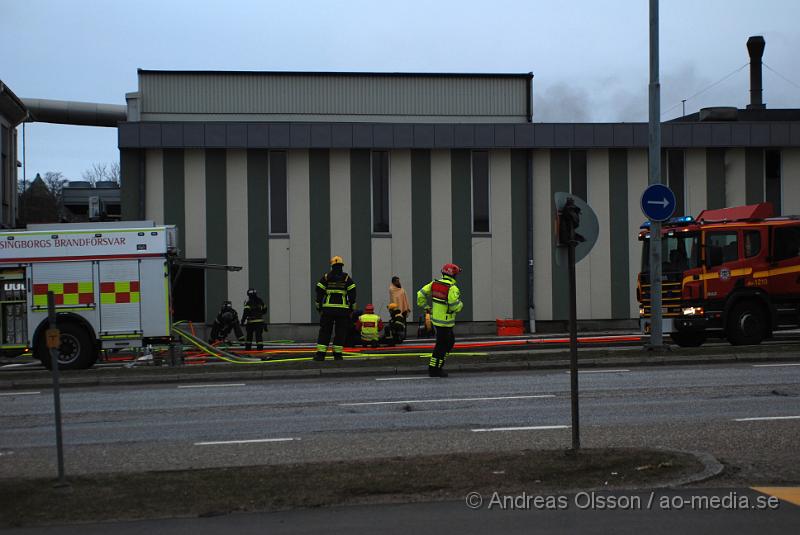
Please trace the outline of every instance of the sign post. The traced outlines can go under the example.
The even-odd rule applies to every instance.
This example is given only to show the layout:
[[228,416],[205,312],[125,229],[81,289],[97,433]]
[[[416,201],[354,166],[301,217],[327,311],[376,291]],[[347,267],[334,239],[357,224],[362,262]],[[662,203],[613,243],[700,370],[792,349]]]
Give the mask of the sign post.
[[[662,184],[661,169],[661,135],[659,61],[659,0],[649,0],[649,72],[650,76],[649,91],[649,112],[648,145],[649,164],[648,183],[651,187]],[[665,219],[654,218],[651,226],[650,257],[651,323],[650,348],[659,350],[663,348],[661,301],[661,222]],[[644,194],[643,197],[643,211],[647,214],[644,208]],[[674,200],[671,207],[674,211]],[[654,201],[659,199],[648,199]]]
[[674,212],[676,205],[676,199],[674,193],[666,186],[658,182],[647,187],[641,197],[640,203],[643,214],[651,221],[650,233],[649,264],[651,326],[649,349],[661,350],[663,346],[662,317],[662,293],[661,286],[662,271],[661,222],[670,218]]
[[61,338],[59,329],[57,328],[56,319],[54,295],[52,291],[48,291],[47,295],[48,311],[48,328],[45,333],[47,346],[50,354],[53,385],[54,405],[56,434],[58,477],[57,488],[64,488],[69,486],[65,479],[62,433],[62,423],[60,397],[59,366],[58,357],[60,352]]
[[[569,285],[569,295],[570,371],[572,427],[572,454],[577,453],[580,447],[579,404],[576,299],[576,277],[575,268],[576,262],[585,257],[597,241],[599,230],[596,214],[584,201],[568,193],[559,192],[554,195],[557,213],[557,246],[567,249],[567,261]],[[576,254],[576,249],[580,250],[580,255]]]

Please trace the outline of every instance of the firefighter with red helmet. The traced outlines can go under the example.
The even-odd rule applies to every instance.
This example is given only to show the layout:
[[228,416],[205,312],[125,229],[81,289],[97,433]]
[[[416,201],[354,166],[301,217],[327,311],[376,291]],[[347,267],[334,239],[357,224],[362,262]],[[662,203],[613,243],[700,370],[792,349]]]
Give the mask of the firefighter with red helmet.
[[[420,289],[417,294],[417,306],[431,311],[431,320],[436,329],[436,343],[429,364],[429,376],[434,377],[446,377],[447,373],[443,369],[445,357],[453,348],[455,341],[453,330],[455,325],[456,314],[463,309],[463,303],[460,298],[460,291],[456,284],[456,278],[461,271],[460,267],[451,263],[447,263],[441,268],[442,277],[432,281]],[[429,297],[431,302],[429,306]]]
[[359,316],[356,327],[360,331],[361,343],[365,346],[369,345],[374,348],[379,346],[380,333],[383,328],[383,323],[379,315],[375,314],[374,306],[371,304],[367,304],[362,315]]
[[320,327],[314,361],[324,361],[330,339],[335,327],[335,333],[333,341],[333,352],[335,360],[341,360],[344,344],[346,340],[351,315],[356,303],[356,284],[347,272],[343,271],[344,262],[341,256],[336,255],[331,258],[330,262],[331,270],[322,276],[316,286],[316,307],[320,314]]

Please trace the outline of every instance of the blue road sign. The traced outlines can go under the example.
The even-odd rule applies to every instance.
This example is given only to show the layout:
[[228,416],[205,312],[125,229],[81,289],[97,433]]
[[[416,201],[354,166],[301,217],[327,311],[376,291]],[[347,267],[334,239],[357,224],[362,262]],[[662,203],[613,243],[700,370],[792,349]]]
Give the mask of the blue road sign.
[[664,221],[670,218],[674,212],[676,207],[676,199],[674,194],[667,186],[660,184],[653,184],[646,188],[641,197],[641,208],[644,215],[651,220],[656,221]]

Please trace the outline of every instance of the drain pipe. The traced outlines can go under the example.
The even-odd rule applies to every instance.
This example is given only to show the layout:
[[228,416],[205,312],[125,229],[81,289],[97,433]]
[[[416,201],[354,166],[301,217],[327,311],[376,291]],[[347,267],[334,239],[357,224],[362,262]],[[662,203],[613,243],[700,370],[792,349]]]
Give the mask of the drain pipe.
[[22,101],[29,112],[29,122],[43,122],[61,124],[112,127],[117,127],[117,122],[127,121],[127,107],[122,105],[56,100],[23,98]]
[[534,267],[533,216],[533,154],[530,148],[527,152],[527,186],[526,190],[527,218],[527,230],[526,234],[527,242],[527,259],[528,281],[528,311],[529,333],[536,333],[534,291]]

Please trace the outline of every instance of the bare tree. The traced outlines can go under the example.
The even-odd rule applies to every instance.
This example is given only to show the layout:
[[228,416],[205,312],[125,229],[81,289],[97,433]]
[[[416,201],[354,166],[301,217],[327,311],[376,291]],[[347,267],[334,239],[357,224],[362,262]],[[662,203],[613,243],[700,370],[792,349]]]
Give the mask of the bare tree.
[[94,187],[98,181],[104,181],[107,171],[107,165],[103,163],[93,163],[91,168],[86,170],[82,173],[82,177],[85,181],[89,182],[92,187]]
[[112,162],[109,166],[108,172],[107,176],[109,180],[114,182],[119,186],[121,182],[121,177],[120,164],[117,162]]
[[64,184],[68,181],[61,172],[47,172],[44,174],[43,181],[60,206],[62,199],[62,192]]
[[120,166],[116,161],[109,164],[105,163],[95,163],[88,169],[82,173],[83,180],[88,181],[92,187],[96,186],[97,182],[104,181],[115,182],[118,186],[120,182]]

